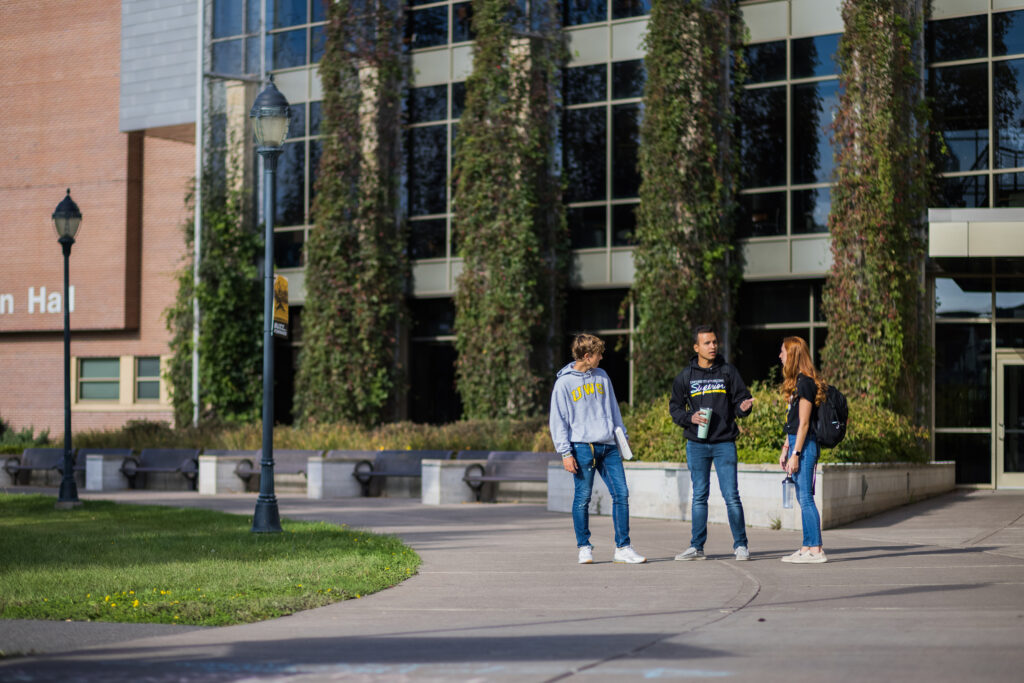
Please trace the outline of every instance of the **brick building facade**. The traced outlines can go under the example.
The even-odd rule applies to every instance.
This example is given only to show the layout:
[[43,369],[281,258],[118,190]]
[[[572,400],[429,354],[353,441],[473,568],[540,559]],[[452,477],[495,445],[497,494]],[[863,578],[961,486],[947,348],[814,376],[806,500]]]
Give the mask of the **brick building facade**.
[[63,261],[50,216],[69,188],[84,217],[70,259],[73,401],[73,431],[119,426],[131,418],[171,420],[169,402],[158,368],[168,352],[169,336],[161,314],[172,303],[176,288],[173,279],[185,253],[181,227],[188,218],[185,198],[194,163],[193,133],[190,125],[125,132],[118,123],[121,82],[122,3],[88,0],[39,3],[26,0],[0,1],[0,75],[5,86],[0,92],[0,110],[6,115],[6,162],[0,165],[0,223],[3,235],[0,274],[0,418],[11,428],[49,429],[58,438],[63,427],[62,291]]

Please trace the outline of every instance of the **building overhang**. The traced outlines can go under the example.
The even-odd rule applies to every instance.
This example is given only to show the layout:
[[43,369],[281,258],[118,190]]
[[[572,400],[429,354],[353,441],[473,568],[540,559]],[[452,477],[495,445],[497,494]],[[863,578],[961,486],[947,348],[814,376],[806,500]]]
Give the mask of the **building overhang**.
[[928,209],[928,255],[933,258],[970,257],[998,257],[1017,258],[1024,257],[1024,208],[980,208],[976,209]]

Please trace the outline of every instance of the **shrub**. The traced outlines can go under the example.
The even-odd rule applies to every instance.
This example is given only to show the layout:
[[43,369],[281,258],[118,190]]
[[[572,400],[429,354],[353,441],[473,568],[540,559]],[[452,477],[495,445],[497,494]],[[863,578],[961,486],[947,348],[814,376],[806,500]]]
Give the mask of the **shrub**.
[[0,454],[19,454],[26,448],[47,446],[49,442],[49,430],[43,430],[36,436],[33,426],[29,426],[17,431],[12,428],[0,417]]

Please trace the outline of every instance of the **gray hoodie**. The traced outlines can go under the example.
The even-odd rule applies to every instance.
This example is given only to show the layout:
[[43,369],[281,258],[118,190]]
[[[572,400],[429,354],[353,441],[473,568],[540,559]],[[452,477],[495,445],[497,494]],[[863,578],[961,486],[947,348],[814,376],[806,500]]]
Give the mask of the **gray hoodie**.
[[552,392],[549,425],[556,451],[563,456],[572,452],[571,443],[591,443],[614,444],[614,427],[622,427],[626,432],[610,379],[605,371],[599,368],[584,372],[576,371],[571,361],[557,373],[557,379]]

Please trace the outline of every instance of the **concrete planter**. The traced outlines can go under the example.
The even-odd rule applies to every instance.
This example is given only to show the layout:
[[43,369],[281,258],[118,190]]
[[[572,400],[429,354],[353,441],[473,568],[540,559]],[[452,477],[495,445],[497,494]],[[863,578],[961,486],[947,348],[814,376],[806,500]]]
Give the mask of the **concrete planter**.
[[[422,466],[422,488],[421,503],[429,505],[458,504],[476,502],[476,494],[463,479],[467,467],[474,464],[485,465],[487,461],[483,459],[469,460],[436,460],[424,459]],[[548,484],[544,482],[526,482],[504,481],[499,483],[487,483],[483,486],[481,498],[483,502],[507,502],[544,503],[548,498]]]
[[362,495],[362,489],[360,484],[353,475],[356,465],[362,458],[310,458],[307,465],[307,499],[322,499],[346,497],[357,497]]
[[[907,463],[885,464],[826,464],[818,466],[814,497],[822,518],[822,528],[830,528],[892,508],[953,490],[955,483],[955,468],[951,461],[919,465]],[[630,515],[638,517],[690,520],[691,489],[689,471],[684,463],[625,463],[626,478],[630,493]],[[801,526],[799,506],[783,510],[781,503],[781,482],[784,476],[777,465],[741,465],[738,469],[738,482],[747,525],[757,527],[771,527],[781,523],[781,528],[799,530]],[[570,512],[573,496],[573,478],[556,462],[548,467],[548,511]],[[712,470],[709,503],[709,522],[728,523],[726,509],[720,493],[716,473]],[[603,481],[597,476],[590,507],[591,514],[611,515],[611,497]]]
[[107,491],[128,489],[130,484],[128,478],[120,471],[125,459],[124,455],[110,455],[88,454],[86,458],[85,491]]

